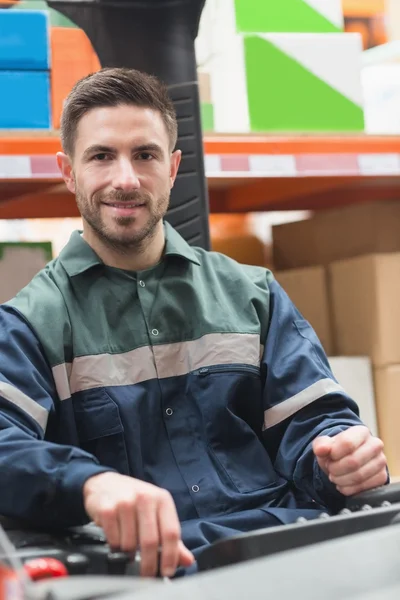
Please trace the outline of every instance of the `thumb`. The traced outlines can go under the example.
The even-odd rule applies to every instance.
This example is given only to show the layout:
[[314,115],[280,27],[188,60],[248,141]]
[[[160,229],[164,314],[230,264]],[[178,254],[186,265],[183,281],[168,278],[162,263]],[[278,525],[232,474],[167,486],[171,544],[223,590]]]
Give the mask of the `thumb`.
[[312,445],[313,451],[317,458],[324,459],[328,459],[330,456],[333,443],[332,437],[324,436],[320,436],[314,440]]
[[194,563],[195,559],[192,553],[186,547],[181,540],[179,543],[179,564],[184,567],[188,567]]

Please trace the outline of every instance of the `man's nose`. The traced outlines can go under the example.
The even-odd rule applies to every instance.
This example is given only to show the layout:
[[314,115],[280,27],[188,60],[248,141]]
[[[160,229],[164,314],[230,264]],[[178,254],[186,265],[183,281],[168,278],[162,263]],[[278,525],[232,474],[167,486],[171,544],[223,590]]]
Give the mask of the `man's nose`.
[[131,161],[132,160],[122,159],[116,163],[115,167],[115,171],[113,179],[113,185],[114,189],[119,190],[126,192],[139,189],[140,187],[140,182],[137,174]]

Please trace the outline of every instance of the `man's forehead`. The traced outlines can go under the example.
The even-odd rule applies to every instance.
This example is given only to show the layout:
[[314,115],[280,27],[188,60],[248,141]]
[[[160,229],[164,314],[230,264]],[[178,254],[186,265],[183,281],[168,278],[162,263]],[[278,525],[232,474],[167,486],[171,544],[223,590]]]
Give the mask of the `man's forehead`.
[[123,105],[114,107],[103,107],[92,109],[81,118],[77,128],[77,143],[90,144],[103,144],[123,141],[135,145],[149,143],[168,143],[168,135],[160,113],[150,108]]

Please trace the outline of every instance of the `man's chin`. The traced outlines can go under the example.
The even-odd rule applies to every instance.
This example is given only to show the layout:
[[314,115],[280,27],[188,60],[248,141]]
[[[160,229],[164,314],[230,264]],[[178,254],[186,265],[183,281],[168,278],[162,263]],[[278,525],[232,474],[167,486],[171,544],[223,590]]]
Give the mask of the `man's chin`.
[[104,232],[103,233],[105,239],[110,245],[129,248],[137,246],[142,243],[144,239],[148,236],[148,233],[141,228],[133,227],[132,226],[128,228],[126,226],[114,228],[112,231]]

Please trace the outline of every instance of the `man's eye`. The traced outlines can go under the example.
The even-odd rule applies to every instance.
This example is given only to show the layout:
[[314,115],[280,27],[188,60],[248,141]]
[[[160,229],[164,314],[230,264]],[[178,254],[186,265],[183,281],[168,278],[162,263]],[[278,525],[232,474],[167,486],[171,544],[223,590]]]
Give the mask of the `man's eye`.
[[138,156],[139,159],[144,161],[148,161],[152,159],[153,159],[153,157],[150,153],[144,152],[142,154],[141,152]]
[[93,160],[98,161],[103,161],[108,159],[109,157],[110,156],[106,153],[98,153],[100,154],[96,154],[93,158]]

